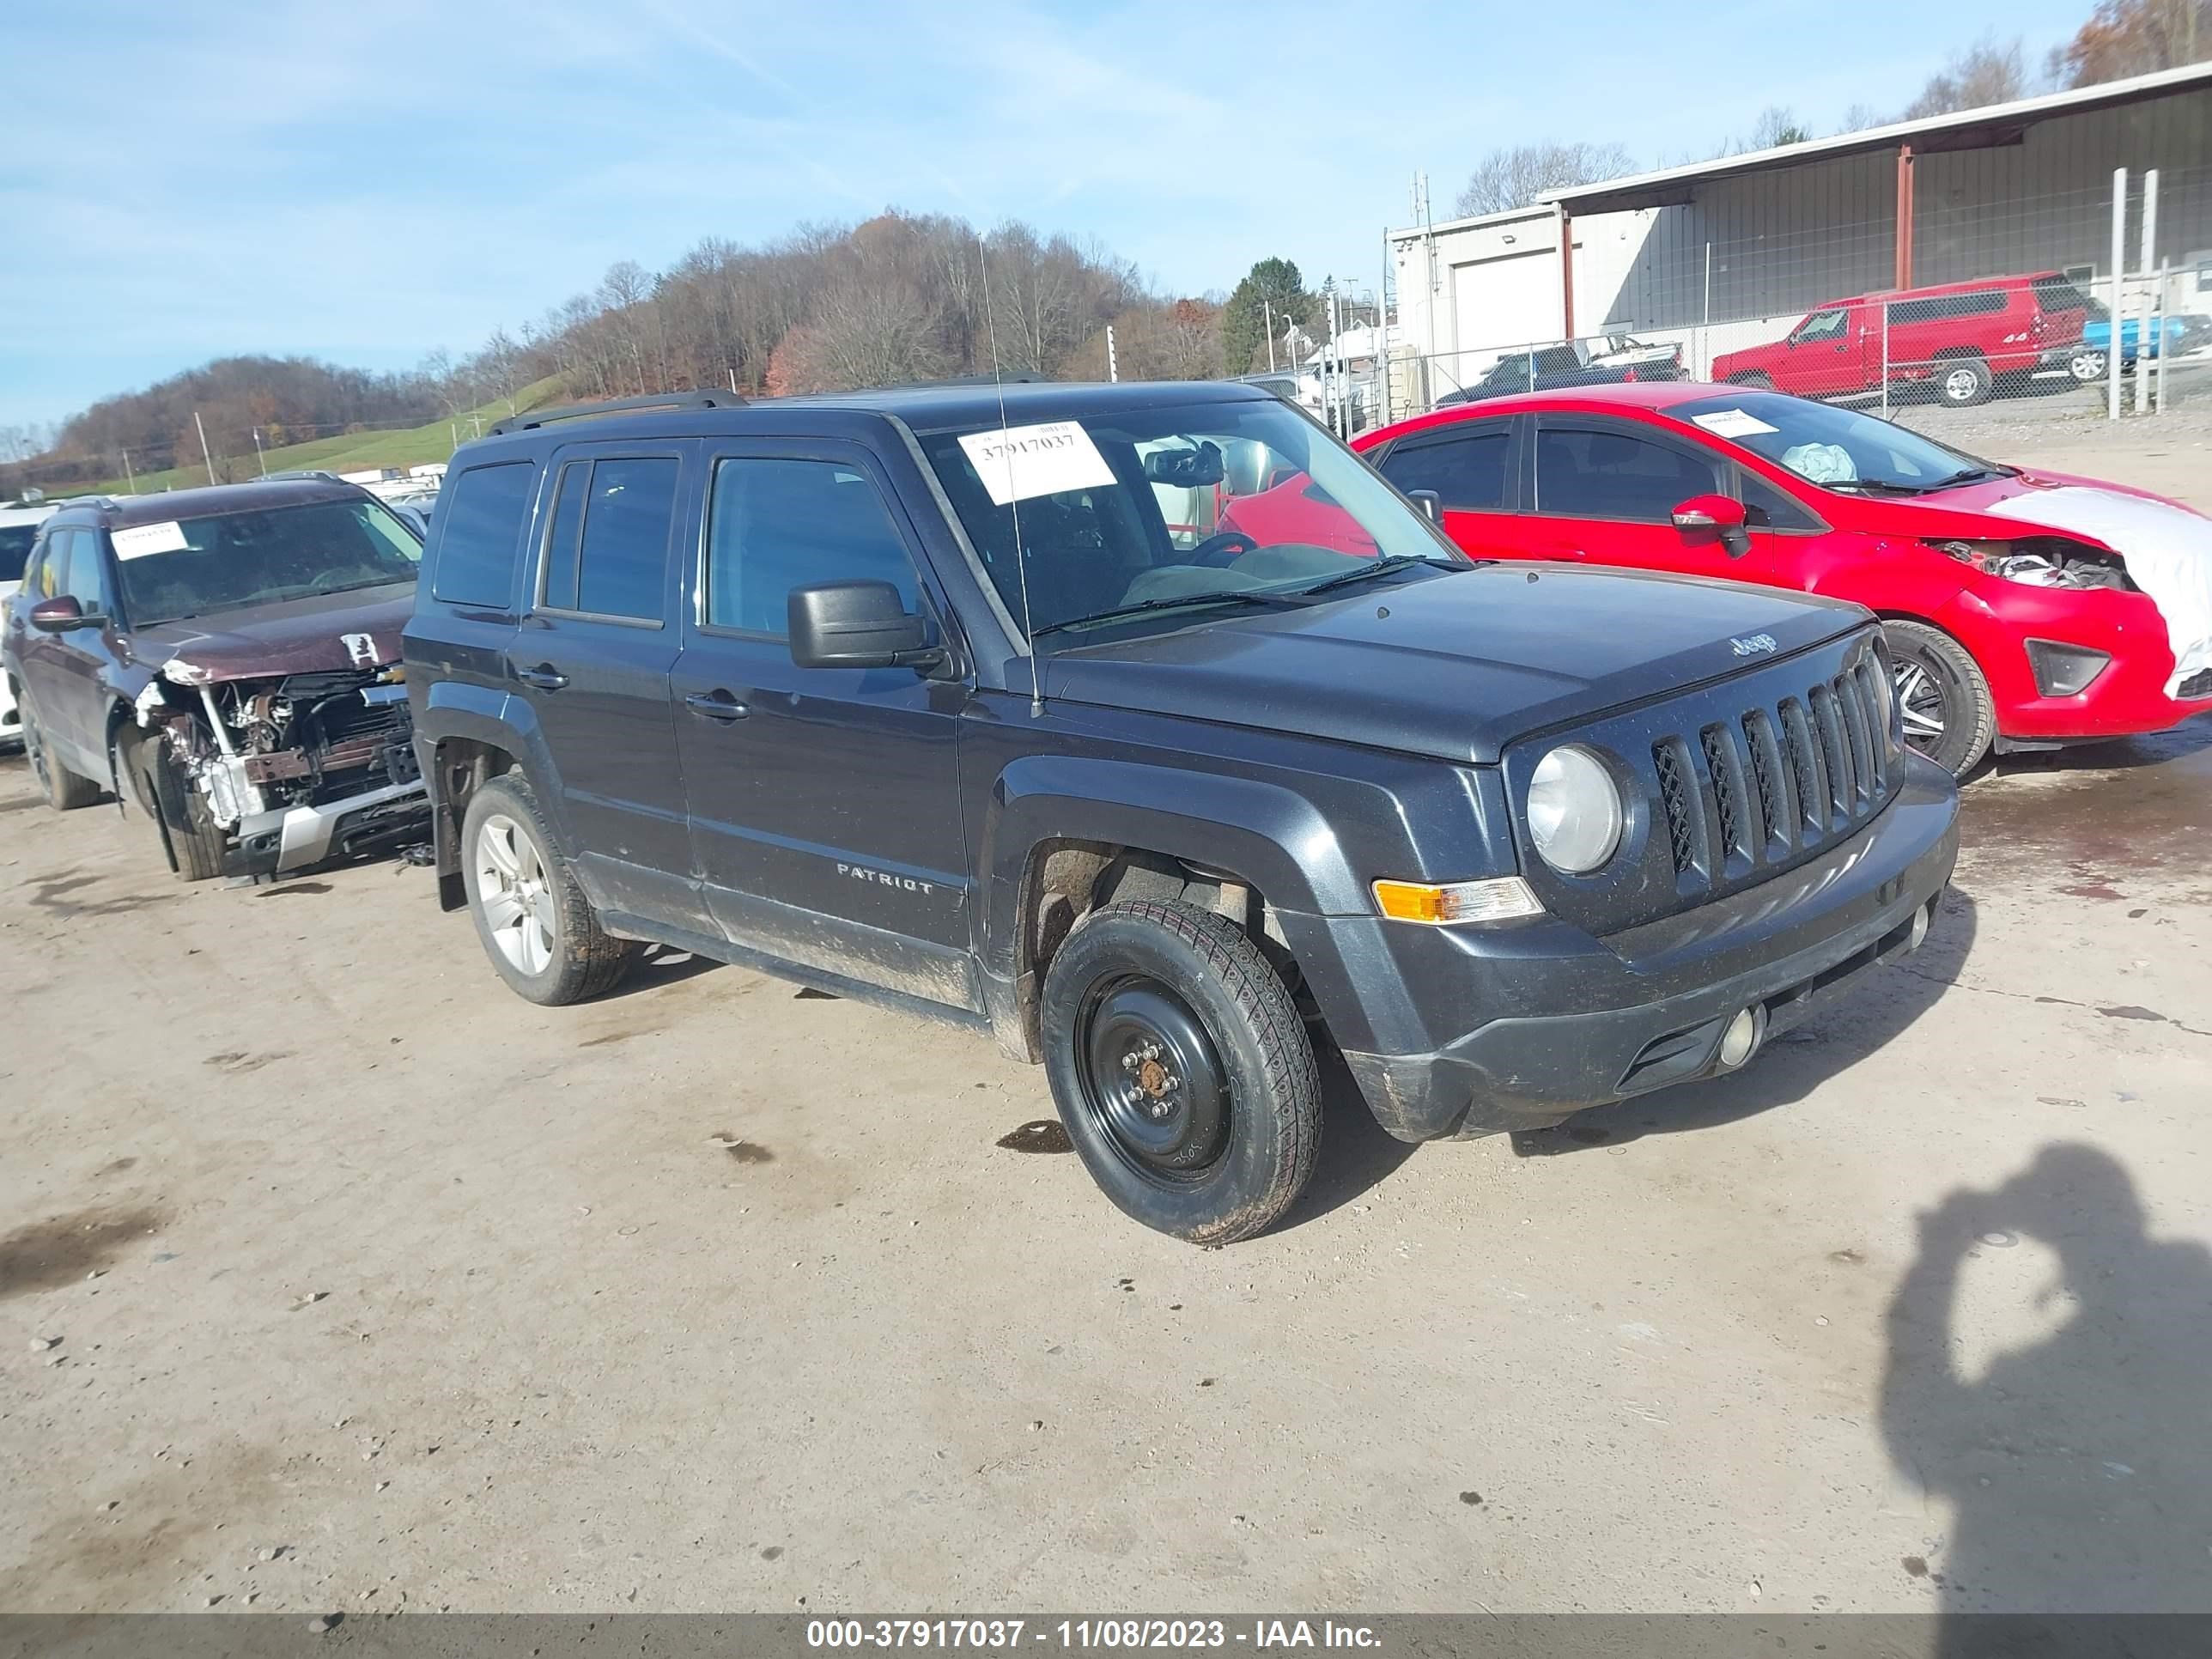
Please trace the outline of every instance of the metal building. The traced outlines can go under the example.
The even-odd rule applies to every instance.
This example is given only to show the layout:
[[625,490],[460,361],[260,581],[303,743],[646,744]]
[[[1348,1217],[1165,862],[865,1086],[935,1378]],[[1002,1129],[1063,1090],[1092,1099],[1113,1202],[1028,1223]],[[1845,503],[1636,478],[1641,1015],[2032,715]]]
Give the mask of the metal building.
[[[2160,282],[2169,309],[2212,313],[2212,63],[1562,191],[1540,208],[1389,232],[1402,317],[1412,348],[1443,380],[1464,382],[1515,346],[1622,331],[1688,342],[1692,360],[1711,350],[1695,333],[1725,326],[1729,346],[1778,337],[1820,301],[1867,293],[2038,270],[2065,270],[2079,283],[2111,283],[2114,169],[2129,169],[2124,278],[2141,285]],[[2141,228],[2146,210],[2155,216],[2155,248],[2142,258]],[[2150,171],[2157,172],[2154,210],[2144,186]]]

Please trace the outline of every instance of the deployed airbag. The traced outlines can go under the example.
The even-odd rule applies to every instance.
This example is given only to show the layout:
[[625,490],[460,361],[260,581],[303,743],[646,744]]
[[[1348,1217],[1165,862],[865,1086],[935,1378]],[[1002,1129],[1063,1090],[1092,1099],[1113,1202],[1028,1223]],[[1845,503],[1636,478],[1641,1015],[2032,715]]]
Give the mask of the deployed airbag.
[[2176,666],[2164,690],[2173,697],[2183,683],[2212,665],[2212,520],[2167,503],[2102,488],[2069,485],[2034,490],[1996,502],[1983,512],[2093,538],[2122,556],[2130,579],[2155,603],[2166,623]]

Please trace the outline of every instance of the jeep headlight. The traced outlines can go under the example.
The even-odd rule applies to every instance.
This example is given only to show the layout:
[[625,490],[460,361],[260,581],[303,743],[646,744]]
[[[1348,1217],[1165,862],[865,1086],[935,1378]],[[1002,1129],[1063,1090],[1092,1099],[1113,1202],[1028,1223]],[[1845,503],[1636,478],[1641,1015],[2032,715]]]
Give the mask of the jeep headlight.
[[1525,811],[1534,848],[1552,867],[1569,874],[1587,874],[1603,866],[1619,847],[1625,816],[1620,793],[1607,767],[1588,749],[1571,744],[1552,750],[1537,763],[1530,781]]

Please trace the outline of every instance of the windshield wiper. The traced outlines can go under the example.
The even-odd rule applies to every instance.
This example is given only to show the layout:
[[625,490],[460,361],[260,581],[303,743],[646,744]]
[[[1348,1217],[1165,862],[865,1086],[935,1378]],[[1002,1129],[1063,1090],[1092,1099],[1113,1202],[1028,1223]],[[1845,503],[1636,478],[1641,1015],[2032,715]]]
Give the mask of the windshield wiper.
[[1222,590],[1189,595],[1163,597],[1118,606],[1038,627],[1030,631],[1032,641],[1046,635],[1163,610],[1210,604],[1249,605],[1279,607],[1297,602],[1284,595],[1249,590]]
[[1301,595],[1316,595],[1388,573],[1417,565],[1427,565],[1445,569],[1457,569],[1464,567],[1443,558],[1431,556],[1400,555],[1386,557],[1364,563],[1361,568],[1343,573],[1296,590]]

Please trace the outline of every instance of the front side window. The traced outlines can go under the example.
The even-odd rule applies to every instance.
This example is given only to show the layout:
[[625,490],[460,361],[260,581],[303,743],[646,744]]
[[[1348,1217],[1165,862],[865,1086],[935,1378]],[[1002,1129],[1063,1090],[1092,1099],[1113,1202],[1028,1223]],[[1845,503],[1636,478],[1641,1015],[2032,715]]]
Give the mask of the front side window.
[[421,544],[378,501],[363,499],[327,501],[118,528],[111,533],[124,598],[132,624],[141,627],[229,610],[323,594],[415,581]]
[[[1171,627],[1207,618],[1197,607],[1226,594],[1255,595],[1253,603],[1287,601],[1324,582],[1356,575],[1378,559],[1465,567],[1466,557],[1322,426],[1273,398],[1128,408],[1003,428],[995,422],[917,434],[920,444],[1006,612],[1031,634],[1122,619],[1140,605],[1163,611],[1129,625]],[[1194,543],[1184,532],[1198,523],[1215,526]],[[1203,511],[1182,504],[1203,495]]]
[[77,599],[82,615],[111,615],[113,610],[106,580],[105,565],[97,531],[78,531],[72,535],[72,547],[67,570],[60,577],[57,592]]
[[1800,343],[1840,337],[1844,331],[1848,313],[1844,308],[1833,308],[1814,313],[1801,325],[1794,338]]
[[1480,388],[1487,392],[1500,393],[1523,391],[1529,389],[1531,357],[1527,354],[1517,354],[1502,359],[1486,374],[1479,384]]
[[669,544],[675,516],[679,464],[674,458],[621,458],[592,462],[576,559],[574,611],[594,615],[657,622],[663,613]]
[[1380,466],[1383,476],[1402,491],[1432,490],[1445,508],[1471,511],[1501,511],[1505,505],[1510,432],[1501,429],[1434,441],[1411,443],[1395,448]]
[[708,624],[782,638],[787,633],[787,598],[793,587],[827,582],[871,580],[892,583],[909,611],[918,605],[915,570],[876,484],[852,466],[826,461],[734,457],[720,461],[714,471],[707,548],[706,605]]
[[1674,508],[1686,499],[1717,491],[1717,465],[1712,459],[1617,430],[1546,426],[1536,439],[1536,511],[1549,515],[1655,522],[1668,522]]
[[469,468],[448,487],[442,511],[434,591],[439,601],[504,610],[513,605],[516,561],[523,523],[536,485],[538,469],[534,463],[520,461]]
[[76,532],[64,528],[49,533],[44,550],[30,568],[25,591],[33,602],[54,597],[60,590]]

